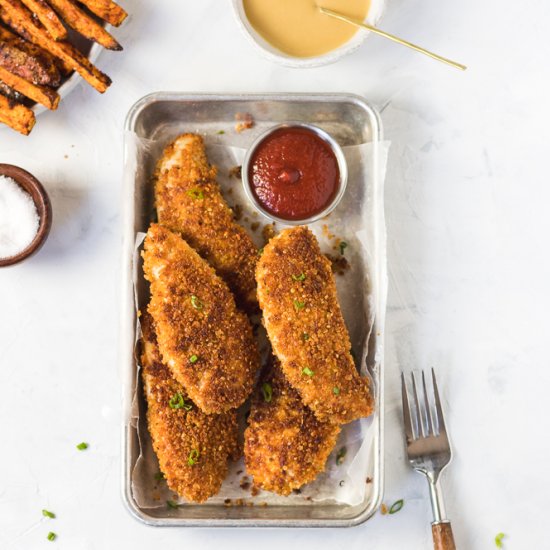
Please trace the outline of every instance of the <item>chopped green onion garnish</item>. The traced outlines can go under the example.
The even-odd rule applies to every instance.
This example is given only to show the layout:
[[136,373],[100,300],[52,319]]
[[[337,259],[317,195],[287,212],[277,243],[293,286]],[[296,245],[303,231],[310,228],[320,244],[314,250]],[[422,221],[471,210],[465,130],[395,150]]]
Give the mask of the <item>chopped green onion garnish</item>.
[[88,448],[88,444],[86,442],[82,442],[75,447],[80,451],[85,450]]
[[199,453],[198,450],[194,449],[190,452],[188,459],[188,465],[193,466],[197,462],[199,457]]
[[389,514],[393,514],[398,512],[402,509],[404,505],[404,499],[400,499],[395,502],[392,505],[389,510]]
[[160,481],[166,478],[163,472],[160,471],[156,473],[155,476],[154,475],[156,481]]
[[192,198],[196,200],[200,200],[204,199],[204,194],[202,190],[195,188],[187,191],[186,194]]
[[348,244],[347,242],[343,241],[341,241],[339,245],[340,253],[342,255],[344,255],[344,250],[347,248]]
[[175,502],[171,500],[167,500],[166,502],[168,507],[174,509],[180,508],[179,507],[179,505]]
[[189,358],[189,362],[193,364],[197,362],[198,360],[198,356],[195,354],[194,354]]
[[263,395],[264,401],[268,403],[271,402],[272,398],[272,394],[273,392],[272,387],[269,383],[265,382],[262,385],[261,390]]
[[312,377],[314,376],[314,372],[308,367],[307,366],[302,369],[302,373],[307,376]]
[[333,394],[335,395],[339,395],[340,393],[340,389],[337,387],[333,387]]
[[57,535],[53,532],[49,532],[47,536],[47,539],[50,541],[54,541],[56,539]]
[[43,509],[42,511],[42,515],[46,517],[54,519],[56,517],[54,513],[50,511]]
[[225,131],[224,130],[220,130],[216,133],[219,135],[221,135],[225,134]]
[[192,405],[190,403],[186,403],[184,398],[182,394],[178,392],[178,393],[174,394],[170,400],[169,403],[170,408],[175,409],[182,409],[182,408],[188,411],[192,409]]
[[497,548],[502,548],[503,546],[502,540],[505,536],[505,534],[501,532],[495,536],[495,544]]
[[341,465],[343,462],[346,455],[347,451],[346,447],[342,447],[337,453],[335,462],[336,462],[337,465]]
[[197,296],[193,295],[191,297],[191,302],[193,307],[198,310],[202,310],[203,308],[203,303],[199,300]]
[[297,300],[294,300],[293,302],[296,309],[296,310],[300,310],[304,308],[305,306],[305,302],[301,302]]
[[292,274],[292,279],[295,281],[304,281],[306,277],[305,273],[302,272],[299,276],[293,275]]
[[302,335],[302,340],[305,341],[309,340],[310,337],[309,334],[304,332]]

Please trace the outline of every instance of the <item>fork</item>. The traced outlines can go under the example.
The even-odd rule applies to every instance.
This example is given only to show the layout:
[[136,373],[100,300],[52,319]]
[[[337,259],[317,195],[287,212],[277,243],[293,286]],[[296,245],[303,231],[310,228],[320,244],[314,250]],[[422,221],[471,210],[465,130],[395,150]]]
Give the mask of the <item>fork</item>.
[[451,524],[446,517],[444,503],[439,479],[441,473],[451,460],[452,452],[446,428],[434,370],[431,368],[434,406],[430,406],[430,398],[427,387],[425,374],[422,370],[422,394],[419,398],[415,373],[411,372],[412,386],[412,408],[410,403],[405,376],[401,373],[402,389],[403,415],[408,459],[413,469],[425,475],[429,483],[430,496],[434,520],[432,524],[432,533],[435,550],[456,550]]

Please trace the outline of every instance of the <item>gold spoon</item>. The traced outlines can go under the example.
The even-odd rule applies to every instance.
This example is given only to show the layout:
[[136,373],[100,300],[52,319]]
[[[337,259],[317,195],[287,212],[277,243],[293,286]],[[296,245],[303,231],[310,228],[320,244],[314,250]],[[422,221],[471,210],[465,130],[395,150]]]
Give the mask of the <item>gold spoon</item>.
[[361,21],[351,18],[329,9],[323,7],[319,7],[321,12],[327,15],[335,18],[366,29],[391,40],[428,56],[434,59],[459,69],[462,70],[466,70],[466,66],[462,64],[441,56],[419,46],[398,37]]

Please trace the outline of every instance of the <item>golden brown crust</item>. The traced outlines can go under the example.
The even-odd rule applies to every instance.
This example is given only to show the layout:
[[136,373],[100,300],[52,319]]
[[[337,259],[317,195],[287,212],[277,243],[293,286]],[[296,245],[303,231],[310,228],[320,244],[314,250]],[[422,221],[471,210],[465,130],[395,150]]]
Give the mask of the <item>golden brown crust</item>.
[[232,212],[223,198],[216,177],[216,169],[208,163],[202,137],[194,134],[182,134],[167,146],[157,165],[155,177],[155,196],[159,223],[178,233],[205,259],[211,264],[228,285],[235,295],[238,304],[249,312],[257,308],[256,294],[255,267],[258,257],[258,249],[244,229],[234,221]]
[[[195,502],[203,502],[218,492],[227,473],[227,465],[229,457],[237,452],[237,419],[235,410],[218,415],[207,415],[200,411],[189,399],[183,387],[172,376],[169,370],[162,362],[157,345],[154,328],[150,316],[146,314],[142,317],[143,340],[141,362],[145,396],[148,404],[147,413],[148,428],[151,435],[154,450],[158,458],[161,471],[165,476],[169,488],[185,499]],[[191,409],[170,407],[170,400],[180,394],[186,407]],[[195,463],[189,464],[189,456],[197,459]]]
[[359,376],[350,352],[351,344],[338,301],[335,283],[330,263],[322,253],[314,236],[305,226],[283,231],[266,245],[257,267],[258,296],[265,326],[276,356],[281,362],[283,372],[290,383],[300,394],[305,404],[311,408],[320,420],[341,424],[372,414],[373,400],[367,380]]
[[[247,471],[253,478],[256,486],[286,496],[292,491],[315,479],[319,473],[323,471],[328,457],[335,445],[340,429],[339,425],[319,421],[311,410],[303,404],[299,395],[285,379],[278,364],[264,379],[254,397],[245,435],[245,459]],[[269,396],[269,386],[272,392],[270,400],[266,401]],[[268,389],[262,384],[269,384]]]
[[259,355],[251,326],[245,314],[237,310],[233,297],[226,285],[206,262],[179,236],[158,224],[152,224],[145,240],[144,265],[145,277],[151,284],[151,299],[148,309],[155,322],[159,347],[163,358],[177,380],[183,385],[194,402],[206,413],[220,413],[241,405],[251,392],[255,375],[259,365]]

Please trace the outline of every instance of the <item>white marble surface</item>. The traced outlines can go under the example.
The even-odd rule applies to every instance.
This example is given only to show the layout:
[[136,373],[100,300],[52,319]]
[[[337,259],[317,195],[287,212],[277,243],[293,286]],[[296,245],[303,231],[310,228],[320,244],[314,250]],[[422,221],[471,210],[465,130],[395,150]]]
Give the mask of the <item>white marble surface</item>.
[[[374,37],[357,52],[333,66],[299,72],[264,62],[237,31],[227,1],[127,0],[131,19],[117,33],[127,49],[121,54],[106,53],[99,62],[115,81],[104,97],[81,84],[55,114],[42,114],[33,135],[26,139],[0,128],[0,160],[26,167],[44,182],[53,199],[54,223],[50,238],[41,253],[19,267],[0,270],[0,549],[32,550],[48,546],[47,531],[59,533],[54,548],[77,550],[173,548],[285,548],[430,549],[430,510],[424,481],[407,467],[403,459],[398,376],[401,369],[435,366],[439,374],[456,456],[443,481],[459,549],[493,549],[495,533],[506,532],[505,549],[548,548],[545,518],[548,505],[549,415],[545,408],[550,382],[548,351],[550,195],[548,168],[550,135],[548,3],[535,0],[523,6],[510,0],[447,2],[412,0],[391,0],[384,22],[386,28],[469,64],[464,74]],[[127,110],[142,94],[161,89],[187,91],[338,91],[361,93],[381,109],[387,139],[392,141],[386,192],[390,284],[386,342],[386,503],[405,497],[405,507],[397,516],[377,516],[361,527],[347,530],[241,530],[157,529],[138,524],[124,509],[120,496],[120,382],[117,361],[118,269],[121,249],[120,212],[122,125]],[[42,519],[41,508],[54,509],[57,520]],[[74,445],[83,440],[91,442],[88,452],[78,453]]]

